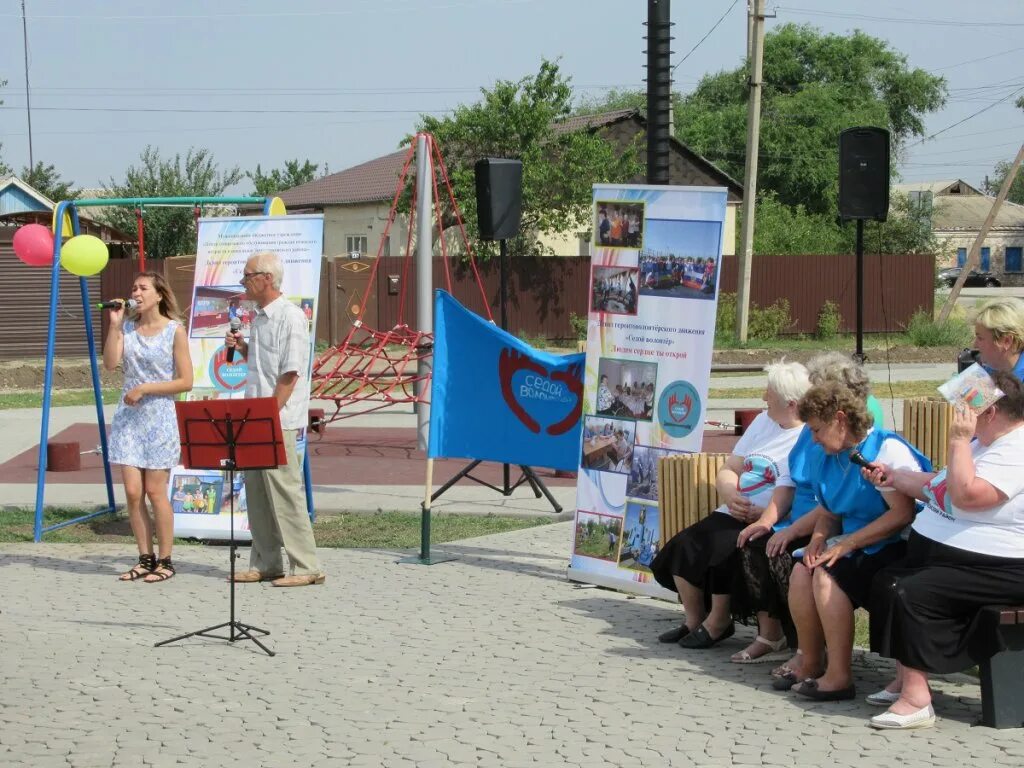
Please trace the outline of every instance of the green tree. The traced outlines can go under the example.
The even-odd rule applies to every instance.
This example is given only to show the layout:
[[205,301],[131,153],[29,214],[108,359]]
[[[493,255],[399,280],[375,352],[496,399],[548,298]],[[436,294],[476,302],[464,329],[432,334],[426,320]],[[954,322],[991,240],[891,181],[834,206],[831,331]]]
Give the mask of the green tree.
[[[984,189],[988,194],[997,195],[1012,165],[1012,161],[1000,161],[996,165],[991,175],[986,177],[983,185]],[[1024,173],[1018,171],[1008,193],[1007,200],[1018,204],[1024,204]]]
[[46,165],[41,161],[37,161],[33,168],[23,167],[21,176],[22,180],[55,202],[72,199],[78,196],[78,191],[73,189],[74,181],[64,181],[53,164]]
[[[924,135],[924,117],[946,103],[946,80],[920,69],[910,69],[905,56],[889,47],[887,43],[858,31],[844,36],[823,33],[808,25],[785,24],[766,35],[758,187],[775,193],[784,205],[803,205],[808,212],[832,214],[837,210],[838,180],[838,135],[845,128],[868,124],[890,129],[894,156],[898,157],[903,144],[911,137]],[[745,157],[747,86],[747,66],[704,77],[695,90],[684,98],[676,115],[677,137],[735,177],[742,178]]]
[[[558,233],[589,228],[593,182],[623,182],[638,175],[642,170],[638,145],[623,153],[599,135],[589,132],[560,130],[558,123],[572,115],[572,91],[569,78],[560,72],[557,62],[543,60],[537,73],[515,82],[499,81],[490,89],[482,89],[482,99],[473,105],[461,105],[448,117],[423,116],[418,129],[435,135],[448,167],[449,176],[469,233],[476,233],[476,204],[473,166],[477,159],[490,156],[522,159],[523,166],[521,235],[510,242],[510,252],[536,252],[539,247],[535,237],[541,233]],[[445,211],[444,225],[446,229],[456,223],[450,211]],[[483,256],[493,251],[479,242],[473,248]]]
[[297,159],[286,161],[283,169],[273,169],[264,175],[258,163],[254,171],[247,171],[244,175],[253,182],[254,188],[251,196],[268,197],[286,190],[312,181],[316,178],[319,165],[311,163],[308,159],[302,163]]
[[[838,181],[838,136],[843,129],[863,125],[883,126],[891,131],[894,158],[908,138],[924,134],[924,117],[944,105],[947,91],[945,79],[909,66],[905,56],[889,47],[887,43],[858,31],[845,35],[824,34],[810,25],[784,24],[765,36],[758,189],[773,194],[779,203],[835,218],[837,211]],[[693,92],[683,96],[673,94],[675,137],[737,179],[744,177],[749,69],[746,63],[734,69],[703,77]],[[646,98],[641,91],[611,91],[603,100],[583,102],[582,113],[629,107],[645,108]]]
[[[239,182],[244,177],[238,167],[220,171],[209,150],[190,148],[183,161],[179,153],[172,159],[163,159],[156,148],[148,146],[140,155],[141,165],[128,167],[124,182],[118,182],[112,178],[104,188],[106,196],[121,198],[150,197],[195,197],[220,196],[230,186]],[[146,254],[156,258],[195,253],[197,235],[191,208],[146,208],[144,213]],[[110,208],[100,213],[100,218],[110,225],[127,232],[134,232],[136,225],[135,212],[127,208]]]

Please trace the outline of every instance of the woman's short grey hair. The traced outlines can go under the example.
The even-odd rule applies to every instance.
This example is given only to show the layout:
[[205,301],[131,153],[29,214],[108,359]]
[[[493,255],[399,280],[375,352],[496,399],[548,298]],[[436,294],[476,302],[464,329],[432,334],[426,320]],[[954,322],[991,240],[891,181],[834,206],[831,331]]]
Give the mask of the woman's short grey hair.
[[799,401],[811,386],[807,368],[798,362],[790,362],[780,361],[766,366],[765,370],[767,374],[767,387],[787,401]]
[[816,386],[828,381],[835,381],[845,386],[854,392],[859,398],[866,398],[869,393],[870,382],[866,371],[848,355],[834,351],[819,354],[809,360],[807,364],[808,373],[812,384]]
[[268,273],[271,277],[273,287],[277,290],[281,290],[283,275],[283,267],[278,256],[275,253],[267,251],[254,254],[251,259],[254,270]]

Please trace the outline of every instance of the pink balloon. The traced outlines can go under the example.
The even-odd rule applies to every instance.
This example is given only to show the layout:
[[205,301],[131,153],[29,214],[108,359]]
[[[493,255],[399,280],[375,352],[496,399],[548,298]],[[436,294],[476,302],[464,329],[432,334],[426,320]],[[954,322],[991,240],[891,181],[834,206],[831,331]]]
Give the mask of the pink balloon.
[[19,228],[15,233],[13,239],[13,249],[18,258],[26,264],[32,266],[50,266],[53,262],[54,239],[51,230],[47,227],[40,224],[28,224]]

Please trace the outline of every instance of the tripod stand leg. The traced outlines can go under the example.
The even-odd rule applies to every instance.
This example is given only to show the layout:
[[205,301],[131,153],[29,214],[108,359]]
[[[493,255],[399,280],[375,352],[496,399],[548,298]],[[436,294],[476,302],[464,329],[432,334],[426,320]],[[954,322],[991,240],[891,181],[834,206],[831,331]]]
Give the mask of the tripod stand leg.
[[532,487],[534,487],[535,491],[539,488],[552,506],[556,514],[560,514],[563,510],[562,506],[558,503],[544,483],[536,474],[531,467],[524,465],[520,465],[520,469],[528,479]]
[[435,500],[456,483],[463,477],[467,475],[476,467],[480,464],[482,460],[475,460],[461,470],[435,492],[431,495],[430,500]]

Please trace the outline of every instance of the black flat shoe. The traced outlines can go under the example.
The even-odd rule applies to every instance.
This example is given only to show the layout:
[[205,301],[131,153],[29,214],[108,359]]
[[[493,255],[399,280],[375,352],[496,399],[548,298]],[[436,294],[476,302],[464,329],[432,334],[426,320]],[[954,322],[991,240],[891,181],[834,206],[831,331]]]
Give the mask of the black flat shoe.
[[681,639],[689,634],[690,630],[684,623],[678,627],[667,631],[658,636],[658,641],[661,643],[678,643]]
[[826,691],[820,689],[816,680],[812,679],[808,679],[791,689],[795,693],[803,697],[816,701],[839,701],[850,700],[856,698],[856,694],[855,685],[851,685],[842,689]]
[[788,671],[783,674],[774,678],[772,682],[772,689],[778,691],[788,691],[792,689],[794,685],[800,682],[797,676],[792,671]]
[[717,637],[712,639],[705,626],[701,625],[697,628],[679,640],[678,644],[684,648],[695,649],[705,649],[710,648],[724,640],[732,637],[735,631],[735,625],[730,623],[730,626]]

